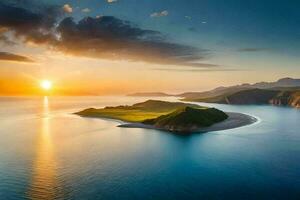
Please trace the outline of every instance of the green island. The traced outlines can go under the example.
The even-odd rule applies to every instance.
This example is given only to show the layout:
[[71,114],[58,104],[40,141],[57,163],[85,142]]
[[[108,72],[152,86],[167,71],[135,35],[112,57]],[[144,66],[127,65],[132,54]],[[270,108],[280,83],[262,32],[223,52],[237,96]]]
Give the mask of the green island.
[[[202,129],[209,130],[207,128],[219,123],[225,121],[232,116],[232,113],[226,113],[215,108],[204,107],[198,105],[179,102],[170,102],[154,100],[149,100],[144,102],[135,104],[131,106],[124,105],[126,106],[107,107],[98,109],[94,108],[89,108],[76,113],[75,114],[85,117],[96,117],[120,120],[128,123],[120,125],[122,127],[128,127],[149,128],[181,133],[198,131]],[[242,123],[234,124],[229,119],[229,127],[227,123],[227,128],[231,128],[248,124],[253,121],[248,119]],[[234,119],[241,123],[241,120],[237,120],[236,114]],[[246,115],[240,114],[244,116],[239,118],[244,119]],[[223,129],[219,127],[218,130]]]

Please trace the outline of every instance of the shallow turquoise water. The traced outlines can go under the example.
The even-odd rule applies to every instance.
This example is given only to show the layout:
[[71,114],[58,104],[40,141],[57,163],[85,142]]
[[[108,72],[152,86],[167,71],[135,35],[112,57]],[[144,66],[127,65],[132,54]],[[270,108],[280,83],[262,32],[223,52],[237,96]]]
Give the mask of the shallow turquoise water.
[[[0,101],[0,199],[138,199],[289,199],[299,199],[300,195],[300,110],[288,108],[268,106],[237,106],[206,104],[228,111],[248,113],[259,118],[260,122],[252,125],[236,129],[186,136],[180,136],[153,130],[117,128],[118,122],[98,119],[83,118],[70,114],[86,107],[100,107],[109,105],[130,104],[144,100],[143,98],[121,97],[76,97],[24,98],[2,97]],[[163,98],[167,100],[176,100],[172,98]]]

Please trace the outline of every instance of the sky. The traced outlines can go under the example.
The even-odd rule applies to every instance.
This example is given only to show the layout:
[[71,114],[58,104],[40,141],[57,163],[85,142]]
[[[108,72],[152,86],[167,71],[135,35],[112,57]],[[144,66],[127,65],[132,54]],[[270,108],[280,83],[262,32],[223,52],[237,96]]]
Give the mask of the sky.
[[38,95],[43,93],[40,87],[41,80],[47,79],[53,82],[53,94],[60,95],[109,95],[139,92],[162,91],[172,93],[209,90],[216,87],[264,81],[272,81],[285,77],[300,78],[300,14],[299,10],[300,2],[296,0],[255,0],[249,1],[237,0],[77,0],[0,0],[0,95]]

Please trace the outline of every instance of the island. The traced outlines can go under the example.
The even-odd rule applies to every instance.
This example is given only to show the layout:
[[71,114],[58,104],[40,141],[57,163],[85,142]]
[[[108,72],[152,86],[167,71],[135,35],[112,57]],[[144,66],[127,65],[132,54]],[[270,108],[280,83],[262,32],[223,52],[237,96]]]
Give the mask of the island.
[[74,113],[83,117],[94,117],[121,120],[122,124],[118,127],[157,129],[177,133],[206,132],[236,128],[256,122],[256,118],[240,113],[226,113],[215,108],[204,107],[199,105],[180,102],[170,102],[154,100],[149,100],[144,102],[135,104],[131,106],[125,105],[126,106],[107,107],[98,109],[94,108],[90,108]]

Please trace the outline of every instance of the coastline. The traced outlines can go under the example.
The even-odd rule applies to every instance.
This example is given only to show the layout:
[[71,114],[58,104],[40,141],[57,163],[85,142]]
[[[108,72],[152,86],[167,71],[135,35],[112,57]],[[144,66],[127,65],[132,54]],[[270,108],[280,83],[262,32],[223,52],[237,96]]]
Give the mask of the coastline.
[[[225,120],[208,127],[197,128],[188,132],[195,133],[204,133],[208,132],[219,131],[237,128],[249,125],[256,123],[258,119],[252,116],[240,113],[229,112],[225,112],[229,117]],[[171,132],[171,131],[161,128],[156,127],[152,125],[148,125],[141,123],[127,123],[123,124],[117,126],[119,127],[130,128],[139,128],[150,129],[161,130]]]

